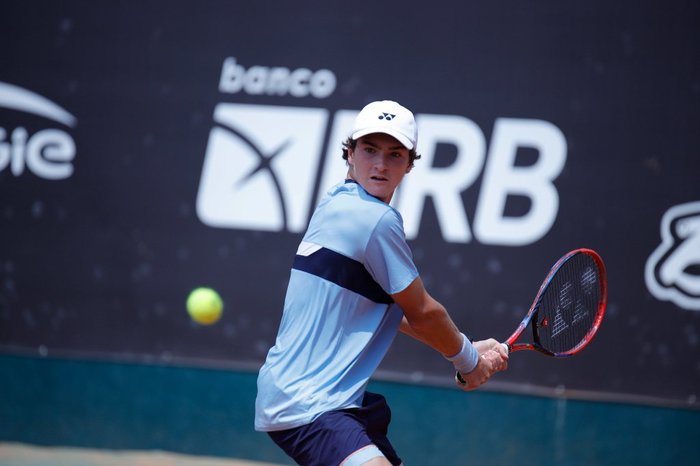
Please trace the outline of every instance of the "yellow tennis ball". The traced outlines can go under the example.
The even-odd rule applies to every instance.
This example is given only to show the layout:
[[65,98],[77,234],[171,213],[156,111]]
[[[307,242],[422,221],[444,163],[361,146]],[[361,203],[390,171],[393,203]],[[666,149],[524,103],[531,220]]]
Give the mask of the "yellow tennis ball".
[[200,287],[192,290],[187,299],[186,306],[188,312],[192,319],[196,322],[203,325],[210,325],[215,323],[220,319],[223,309],[223,301],[217,292],[210,288],[204,287]]

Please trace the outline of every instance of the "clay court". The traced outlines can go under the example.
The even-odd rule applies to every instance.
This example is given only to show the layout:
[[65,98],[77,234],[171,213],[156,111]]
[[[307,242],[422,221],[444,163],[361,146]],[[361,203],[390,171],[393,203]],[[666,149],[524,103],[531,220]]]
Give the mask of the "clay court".
[[240,460],[220,459],[162,452],[112,451],[81,448],[53,447],[41,447],[15,443],[0,443],[0,464],[4,466],[279,466],[272,463],[268,463]]

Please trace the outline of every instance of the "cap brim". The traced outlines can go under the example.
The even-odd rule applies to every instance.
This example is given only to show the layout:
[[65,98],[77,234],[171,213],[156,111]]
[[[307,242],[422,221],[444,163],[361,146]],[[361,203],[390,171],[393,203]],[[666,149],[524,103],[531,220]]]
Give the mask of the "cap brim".
[[389,135],[393,137],[398,140],[401,144],[409,150],[413,150],[414,146],[410,139],[400,132],[394,130],[390,128],[382,127],[373,127],[369,128],[365,128],[352,133],[351,138],[354,140],[367,135],[377,133],[381,133]]

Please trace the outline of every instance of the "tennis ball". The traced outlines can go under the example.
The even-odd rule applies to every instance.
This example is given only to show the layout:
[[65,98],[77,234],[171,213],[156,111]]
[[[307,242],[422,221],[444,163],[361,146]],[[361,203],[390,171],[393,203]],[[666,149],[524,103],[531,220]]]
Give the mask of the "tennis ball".
[[220,319],[223,309],[223,301],[217,292],[210,288],[204,287],[200,287],[191,291],[187,299],[186,306],[188,312],[191,318],[196,322],[202,325],[210,325],[215,323]]

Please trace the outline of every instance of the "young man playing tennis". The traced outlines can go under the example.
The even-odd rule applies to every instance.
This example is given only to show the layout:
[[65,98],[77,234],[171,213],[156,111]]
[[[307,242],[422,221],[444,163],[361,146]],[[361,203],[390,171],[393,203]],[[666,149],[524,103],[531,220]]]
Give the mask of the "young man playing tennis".
[[397,187],[419,156],[416,151],[417,130],[411,111],[392,101],[377,101],[369,104],[358,114],[350,137],[344,142],[343,157],[349,165],[347,179],[330,190],[318,205],[294,260],[277,339],[259,373],[255,423],[256,430],[265,431],[296,462],[305,466],[400,465],[401,461],[387,438],[390,411],[383,397],[365,391],[369,380],[381,361],[399,330],[430,346],[451,361],[465,383],[457,382],[462,389],[470,390],[483,385],[495,372],[506,369],[508,356],[503,346],[493,339],[472,343],[458,330],[444,307],[426,292],[405,239],[401,215],[388,204]]

